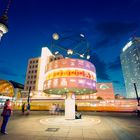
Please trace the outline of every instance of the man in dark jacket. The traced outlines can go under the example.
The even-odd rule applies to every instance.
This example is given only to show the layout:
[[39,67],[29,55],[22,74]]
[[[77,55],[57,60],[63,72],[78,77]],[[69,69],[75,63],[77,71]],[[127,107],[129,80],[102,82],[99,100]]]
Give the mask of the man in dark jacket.
[[6,128],[7,124],[12,112],[10,100],[8,99],[7,99],[4,106],[3,111],[1,115],[2,117],[3,115],[3,120],[1,128],[1,133],[4,134],[9,134],[6,132]]

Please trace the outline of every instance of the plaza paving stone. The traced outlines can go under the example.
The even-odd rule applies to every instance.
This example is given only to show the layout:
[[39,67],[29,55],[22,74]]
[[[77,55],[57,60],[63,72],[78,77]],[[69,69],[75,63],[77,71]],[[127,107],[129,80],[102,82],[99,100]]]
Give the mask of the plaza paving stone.
[[82,119],[74,120],[65,120],[64,115],[51,115],[46,111],[31,111],[30,115],[21,115],[21,112],[15,111],[9,122],[7,128],[8,135],[4,135],[0,134],[0,140],[140,140],[140,118],[135,115],[137,114],[131,113],[117,113],[97,112],[83,112]]

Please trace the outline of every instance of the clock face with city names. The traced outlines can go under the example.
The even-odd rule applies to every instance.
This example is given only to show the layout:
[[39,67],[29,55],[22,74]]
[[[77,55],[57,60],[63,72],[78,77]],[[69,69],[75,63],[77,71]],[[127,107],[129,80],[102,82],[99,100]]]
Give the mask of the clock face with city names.
[[62,59],[53,61],[47,65],[46,70],[45,80],[44,85],[44,91],[51,94],[57,94],[55,93],[61,94],[65,94],[65,93],[70,91],[75,93],[76,94],[84,94],[95,93],[96,91],[96,73],[95,66],[91,63],[85,60],[75,59],[71,59],[67,58],[69,59]]
[[105,90],[109,88],[110,87],[105,84],[101,84],[99,88],[103,90]]

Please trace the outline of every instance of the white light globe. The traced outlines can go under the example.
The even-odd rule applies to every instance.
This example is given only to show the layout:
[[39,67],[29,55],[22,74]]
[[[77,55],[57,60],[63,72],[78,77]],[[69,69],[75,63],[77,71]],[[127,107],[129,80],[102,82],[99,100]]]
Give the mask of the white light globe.
[[55,32],[52,36],[54,40],[58,40],[59,39],[59,35],[56,33]]

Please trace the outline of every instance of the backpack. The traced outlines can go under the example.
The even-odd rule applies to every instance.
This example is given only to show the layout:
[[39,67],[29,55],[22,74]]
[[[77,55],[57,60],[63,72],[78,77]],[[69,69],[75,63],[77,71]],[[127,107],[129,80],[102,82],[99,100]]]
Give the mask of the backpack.
[[1,115],[2,116],[10,116],[11,114],[11,109],[7,109],[7,106],[5,106]]

